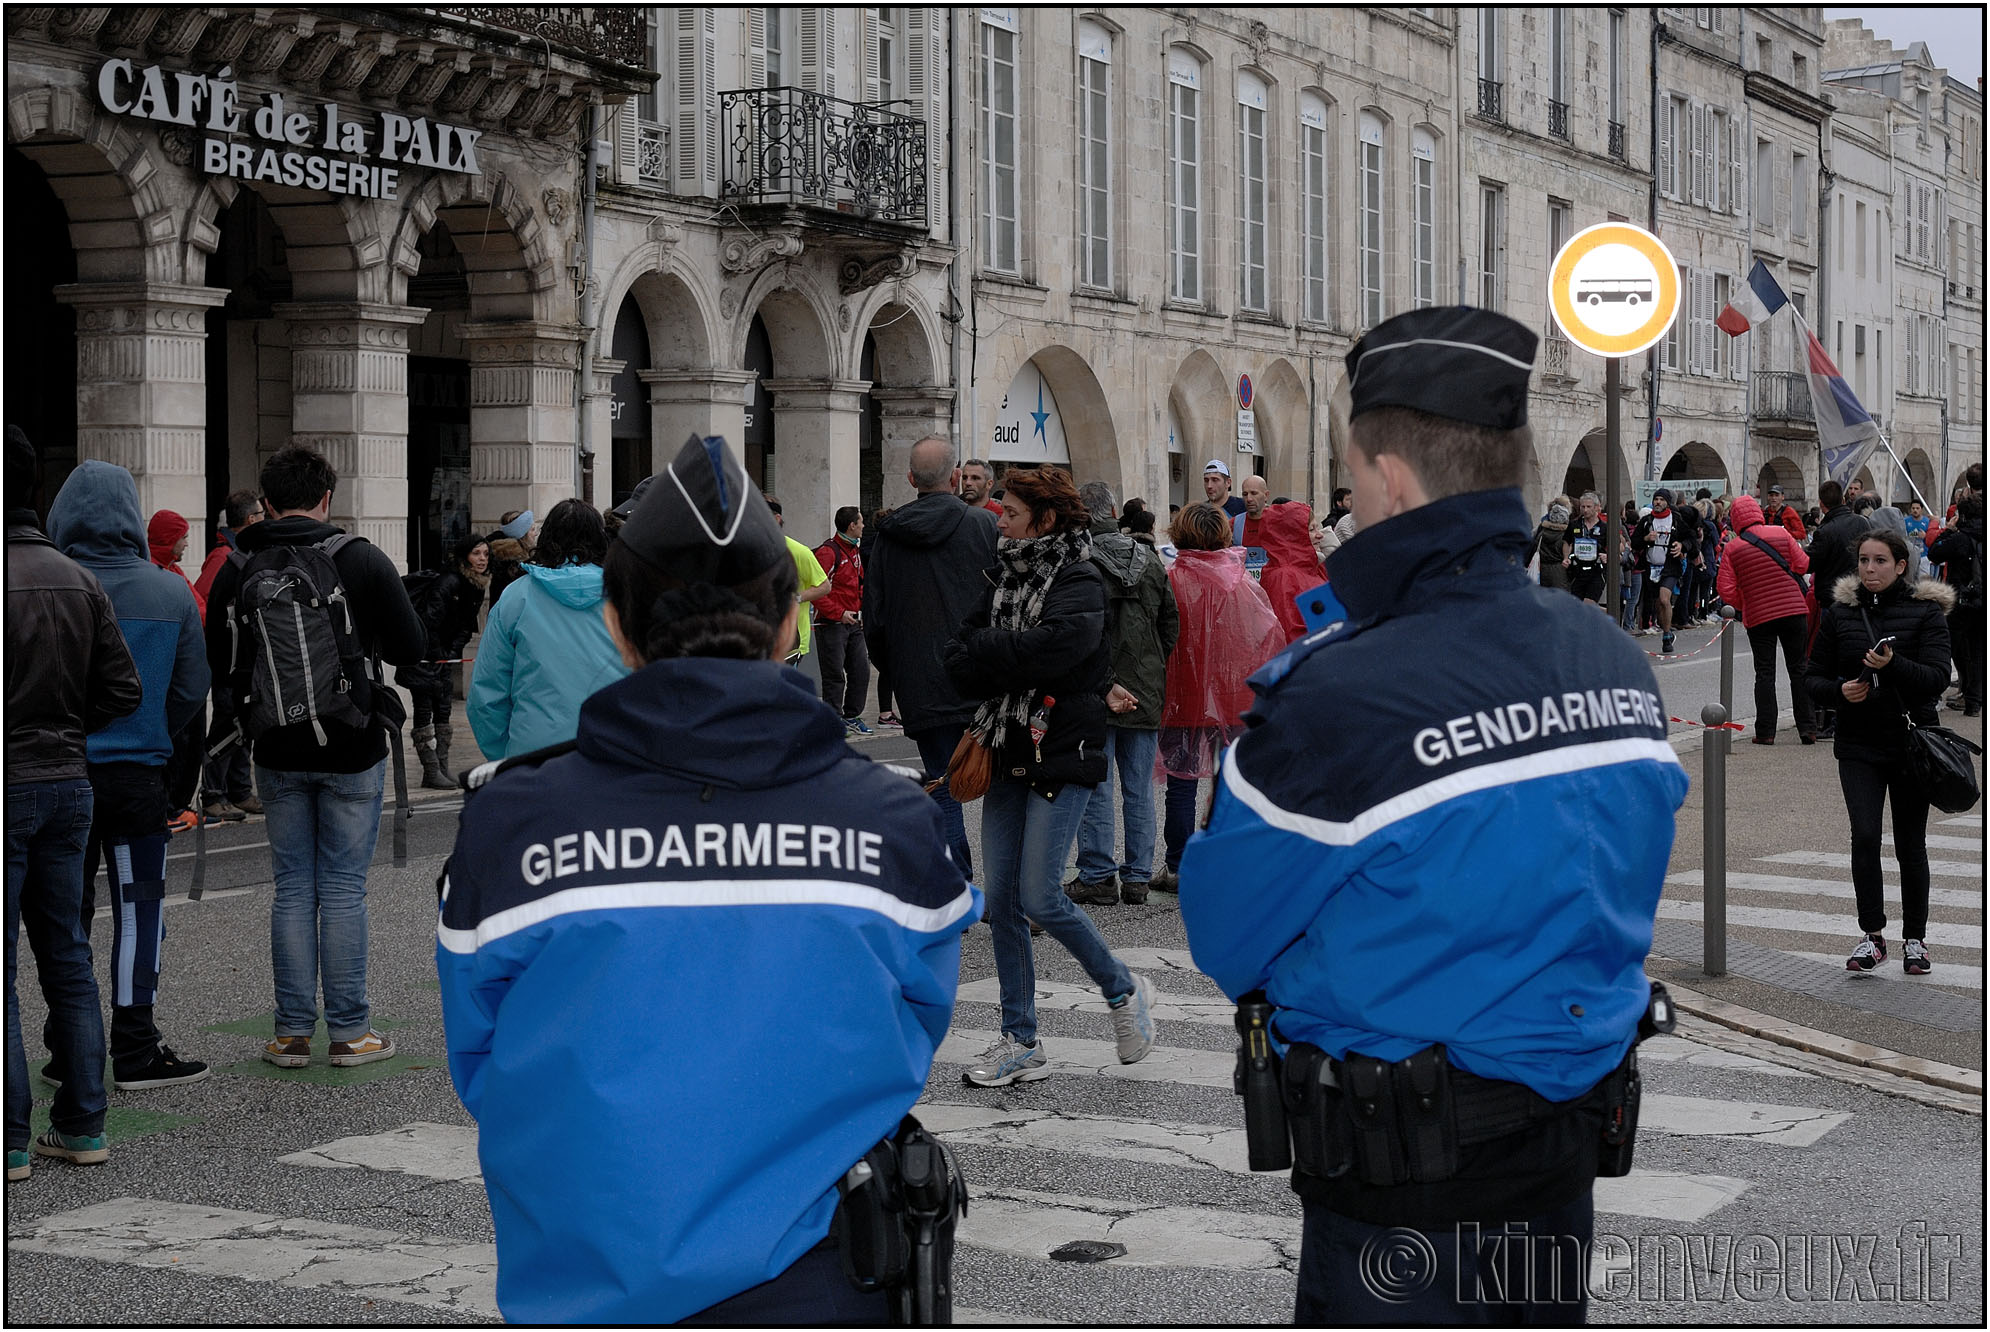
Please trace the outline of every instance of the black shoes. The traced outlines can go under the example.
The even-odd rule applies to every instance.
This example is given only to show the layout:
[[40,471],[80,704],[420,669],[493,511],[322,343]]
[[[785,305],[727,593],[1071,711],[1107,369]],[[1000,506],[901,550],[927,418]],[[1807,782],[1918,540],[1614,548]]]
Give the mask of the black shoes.
[[181,1059],[162,1043],[153,1051],[147,1062],[127,1069],[114,1067],[113,1087],[117,1090],[142,1090],[195,1082],[208,1078],[210,1071],[208,1065],[202,1061]]
[[1116,875],[1094,884],[1075,877],[1064,885],[1065,895],[1074,902],[1085,905],[1113,905],[1119,902],[1118,880]]

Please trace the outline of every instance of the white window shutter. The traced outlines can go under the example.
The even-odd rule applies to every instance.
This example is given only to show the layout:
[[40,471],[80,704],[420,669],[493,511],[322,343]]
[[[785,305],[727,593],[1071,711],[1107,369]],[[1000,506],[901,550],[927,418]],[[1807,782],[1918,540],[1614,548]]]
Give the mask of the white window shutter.
[[910,8],[904,11],[905,60],[908,113],[923,118],[926,132],[927,215],[930,222],[937,223],[945,196],[940,171],[943,165],[944,148],[939,133],[945,126],[940,96],[944,75],[943,67],[934,58],[941,46],[941,36],[928,30],[936,15],[943,15],[946,11],[936,8]]
[[1698,274],[1687,268],[1682,268],[1684,292],[1684,312],[1687,331],[1687,368],[1689,373],[1698,374],[1702,372],[1700,336],[1699,332],[1700,290]]
[[1706,138],[1705,131],[1705,108],[1697,103],[1689,106],[1689,165],[1689,185],[1685,195],[1693,204],[1700,204],[1704,201],[1705,159]]
[[746,60],[746,87],[757,91],[766,85],[767,65],[767,41],[766,18],[769,11],[764,7],[745,7],[742,9]]
[[1746,206],[1745,191],[1747,187],[1744,152],[1744,124],[1740,119],[1730,116],[1728,150],[1730,187],[1727,197],[1730,212],[1737,216],[1742,215]]
[[1676,196],[1673,166],[1672,125],[1674,104],[1669,96],[1663,100],[1659,109],[1658,168],[1660,194],[1669,197]]
[[882,77],[878,10],[874,7],[863,7],[858,11],[863,85],[861,101],[873,105],[881,100]]
[[636,99],[632,97],[614,109],[611,136],[614,147],[612,178],[619,184],[629,185],[637,183],[639,176],[638,160],[639,150],[638,120]]
[[801,7],[797,14],[798,73],[800,87],[812,91],[823,91],[824,41],[823,20],[826,10],[814,7]]
[[839,94],[838,71],[841,10],[836,8],[822,8],[820,12],[822,43],[820,61],[821,91],[828,96],[836,98]]
[[1780,232],[1787,230],[1790,222],[1792,184],[1790,175],[1783,170],[1781,158],[1778,152],[1772,161],[1772,169],[1775,179],[1775,229]]
[[718,192],[718,102],[716,84],[716,9],[686,6],[675,9],[673,72],[676,78],[673,93],[674,124],[672,130],[676,194],[716,196]]

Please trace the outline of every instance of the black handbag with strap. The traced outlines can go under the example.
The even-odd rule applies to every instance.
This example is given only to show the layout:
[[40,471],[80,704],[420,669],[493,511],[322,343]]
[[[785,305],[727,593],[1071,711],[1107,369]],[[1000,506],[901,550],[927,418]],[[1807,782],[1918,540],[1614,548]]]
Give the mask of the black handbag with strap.
[[[1903,702],[1900,713],[1908,732],[1903,761],[1907,774],[1932,806],[1946,813],[1959,813],[1973,808],[1980,799],[1980,787],[1971,755],[1984,753],[1980,747],[1948,727],[1917,724]],[[1878,635],[1862,606],[1861,613],[1869,637],[1877,641]]]

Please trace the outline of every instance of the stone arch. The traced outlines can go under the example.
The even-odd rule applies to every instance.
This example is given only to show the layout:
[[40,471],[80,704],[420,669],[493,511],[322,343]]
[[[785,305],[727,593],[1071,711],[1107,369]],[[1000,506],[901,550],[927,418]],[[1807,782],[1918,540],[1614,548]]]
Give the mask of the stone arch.
[[[44,172],[69,217],[79,281],[181,281],[185,272],[175,260],[175,212],[166,191],[172,173],[162,172],[155,147],[128,124],[101,113],[78,91],[38,86],[22,90],[7,99],[7,141]],[[106,176],[116,179],[115,187],[104,186]]]
[[[1109,401],[1093,369],[1081,354],[1064,344],[1052,344],[1001,368],[993,383],[1009,385],[1025,365],[1036,364],[1053,395],[1063,423],[1073,477],[1078,483],[1102,479],[1121,497],[1128,493],[1124,488],[1136,478],[1128,474],[1119,444],[1119,433]],[[987,428],[978,429],[976,439],[987,438]]]
[[897,388],[923,387],[941,383],[948,350],[937,328],[937,320],[924,298],[908,287],[897,285],[874,289],[859,306],[853,325],[853,344],[845,349],[848,365],[858,365],[865,337],[875,338],[879,385]]
[[492,169],[481,176],[435,171],[406,198],[384,245],[391,256],[390,300],[404,302],[407,280],[420,268],[419,239],[440,219],[447,227],[464,263],[471,292],[474,319],[553,319],[561,266],[552,251],[554,241],[528,201],[502,170]]
[[1695,479],[1719,476],[1725,480],[1732,476],[1726,460],[1718,449],[1702,441],[1689,441],[1672,452],[1661,472],[1661,479],[1691,478]]
[[[294,300],[387,302],[393,295],[388,274],[380,261],[385,249],[375,235],[376,225],[363,200],[267,183],[246,183],[226,176],[207,177],[186,213],[182,262],[190,275],[215,252],[221,241],[219,217],[245,187],[258,193],[283,236],[286,265],[291,270]],[[398,303],[406,303],[404,283]]]
[[1209,351],[1199,348],[1187,355],[1176,369],[1170,383],[1169,402],[1186,435],[1181,442],[1185,468],[1190,478],[1190,495],[1197,494],[1195,481],[1207,460],[1213,457],[1222,457],[1227,461],[1234,448],[1223,450],[1217,446],[1224,437],[1218,430],[1229,395],[1228,380]]
[[814,285],[787,265],[764,270],[749,287],[731,333],[730,364],[744,364],[746,341],[753,314],[760,315],[772,346],[777,376],[782,380],[806,379],[823,381],[850,376],[839,374],[836,345],[830,331],[838,326],[831,306]]
[[634,297],[645,318],[653,369],[694,369],[712,366],[722,324],[707,286],[682,258],[659,247],[645,246],[629,254],[601,287],[600,319],[596,337],[598,356],[612,356],[613,319],[627,297]]
[[[1902,460],[1907,476],[1920,491],[1928,504],[1937,503],[1934,491],[1935,476],[1934,463],[1925,450],[1916,447],[1907,452]],[[1888,500],[1905,500],[1912,497],[1913,492],[1907,485],[1896,482],[1896,494],[1889,496]]]
[[1267,482],[1274,495],[1285,495],[1309,504],[1313,502],[1308,465],[1313,444],[1308,431],[1310,399],[1303,377],[1289,361],[1281,357],[1267,368],[1257,389],[1256,399],[1269,406],[1260,407],[1257,414],[1261,434],[1267,434],[1265,449]]
[[1782,486],[1787,498],[1794,502],[1801,498],[1808,498],[1804,493],[1804,473],[1800,464],[1786,455],[1779,454],[1764,461],[1757,473],[1754,492],[1759,496],[1766,496],[1770,486]]
[[[1582,436],[1571,451],[1569,459],[1561,473],[1561,491],[1577,499],[1584,490],[1590,490],[1606,501],[1608,456],[1607,429],[1599,426],[1591,429]],[[1619,452],[1620,478],[1624,493],[1619,498],[1619,502],[1630,496],[1638,474],[1620,443]]]

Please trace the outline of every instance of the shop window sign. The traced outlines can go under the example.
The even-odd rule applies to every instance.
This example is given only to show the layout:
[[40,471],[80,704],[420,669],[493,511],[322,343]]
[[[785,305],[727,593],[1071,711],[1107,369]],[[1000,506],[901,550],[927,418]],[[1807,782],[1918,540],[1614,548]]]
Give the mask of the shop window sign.
[[[317,191],[396,200],[401,168],[414,166],[480,176],[475,146],[483,131],[386,111],[358,119],[335,103],[301,104],[281,93],[245,94],[226,67],[213,76],[135,64],[121,57],[104,63],[96,82],[99,103],[111,112],[231,137],[205,137],[198,157],[206,173]],[[242,134],[264,141],[261,145],[233,137]]]

